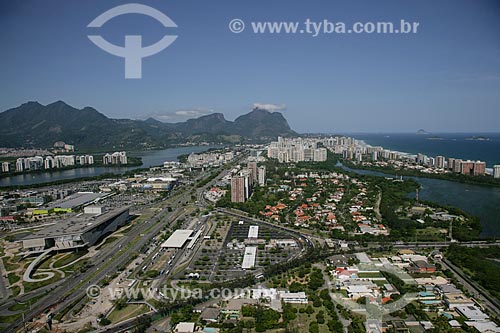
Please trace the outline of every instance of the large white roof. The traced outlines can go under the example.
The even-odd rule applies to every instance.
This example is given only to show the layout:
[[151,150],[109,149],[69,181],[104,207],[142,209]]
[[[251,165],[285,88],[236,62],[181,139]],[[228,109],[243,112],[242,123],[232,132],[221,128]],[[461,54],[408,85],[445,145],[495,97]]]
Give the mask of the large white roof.
[[249,227],[248,236],[248,238],[258,238],[258,236],[259,226],[255,226],[253,225]]
[[193,230],[177,229],[161,246],[161,247],[166,248],[180,248],[183,246],[190,236],[192,234]]
[[246,269],[255,267],[255,262],[257,250],[257,247],[253,246],[245,247],[245,251],[242,263],[242,269]]

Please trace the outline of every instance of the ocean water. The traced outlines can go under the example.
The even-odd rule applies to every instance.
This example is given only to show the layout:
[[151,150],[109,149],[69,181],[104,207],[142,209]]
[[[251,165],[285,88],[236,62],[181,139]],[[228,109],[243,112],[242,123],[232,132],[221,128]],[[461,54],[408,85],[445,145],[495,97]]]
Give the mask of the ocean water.
[[[441,156],[465,159],[485,161],[488,168],[492,168],[495,165],[500,165],[500,133],[433,133],[428,135],[408,134],[383,134],[385,133],[374,134],[352,133],[347,135],[363,141],[373,146],[381,146],[387,149],[414,154],[421,153],[425,154],[430,157]],[[473,136],[481,136],[490,139],[486,141],[472,140],[466,140]]]

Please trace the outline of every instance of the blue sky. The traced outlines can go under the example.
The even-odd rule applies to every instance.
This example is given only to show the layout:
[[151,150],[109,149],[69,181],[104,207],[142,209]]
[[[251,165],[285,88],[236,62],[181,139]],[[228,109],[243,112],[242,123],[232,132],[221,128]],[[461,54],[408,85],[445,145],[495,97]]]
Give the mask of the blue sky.
[[[500,1],[424,0],[412,1],[388,0],[346,1],[197,1],[187,0],[165,1],[135,1],[154,7],[167,15],[177,24],[178,28],[166,28],[150,17],[132,14],[114,18],[100,28],[87,28],[88,23],[103,12],[127,1],[77,0],[11,1],[1,0],[0,5],[0,109],[4,110],[32,100],[45,104],[61,99],[76,107],[91,106],[110,117],[142,119],[152,115],[162,120],[175,121],[212,112],[221,112],[231,120],[251,109],[254,103],[275,104],[288,120],[292,128],[300,132],[413,132],[420,128],[435,132],[500,132]],[[312,36],[305,34],[253,34],[249,26],[251,21],[304,21],[308,18],[317,21],[327,20],[351,24],[358,21],[416,21],[420,23],[418,34],[400,35],[353,34]],[[141,80],[124,80],[124,61],[103,51],[89,41],[87,34],[100,34],[112,43],[123,46],[124,35],[142,35],[144,45],[153,44],[166,34],[178,35],[178,39],[167,49],[143,60]],[[248,24],[245,31],[236,35],[228,29],[228,22],[238,17]]]

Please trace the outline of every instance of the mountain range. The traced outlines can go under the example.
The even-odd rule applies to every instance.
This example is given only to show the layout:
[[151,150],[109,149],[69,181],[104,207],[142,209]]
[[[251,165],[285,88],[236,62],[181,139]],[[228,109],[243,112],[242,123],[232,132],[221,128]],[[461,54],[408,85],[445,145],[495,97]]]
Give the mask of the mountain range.
[[233,121],[227,121],[222,113],[214,113],[178,123],[165,123],[152,118],[144,120],[118,119],[109,118],[92,107],[75,108],[62,101],[58,101],[47,105],[43,105],[37,102],[28,102],[0,113],[0,123],[2,127],[0,134],[0,147],[19,148],[51,148],[56,141],[63,141],[68,144],[73,144],[78,149],[94,150],[107,149],[146,149],[167,147],[171,145],[188,142],[200,142],[205,141],[227,143],[264,141],[281,136],[298,135],[290,127],[287,121],[281,113],[255,108],[250,112],[240,116]]

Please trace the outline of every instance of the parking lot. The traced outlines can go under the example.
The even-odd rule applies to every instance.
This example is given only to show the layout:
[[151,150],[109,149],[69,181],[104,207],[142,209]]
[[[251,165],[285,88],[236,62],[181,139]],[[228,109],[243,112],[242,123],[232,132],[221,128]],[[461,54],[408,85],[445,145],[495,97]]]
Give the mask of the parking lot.
[[[247,238],[251,224],[241,222],[237,220],[222,216],[212,218],[213,227],[210,234],[210,238],[205,238],[186,269],[176,275],[176,278],[183,279],[189,278],[189,273],[198,273],[200,281],[220,282],[237,278],[245,275],[250,271],[257,271],[269,266],[285,261],[300,251],[299,247],[289,234],[263,225],[259,226],[258,238]],[[254,268],[242,269],[242,262],[246,246],[257,246],[257,253]]]

